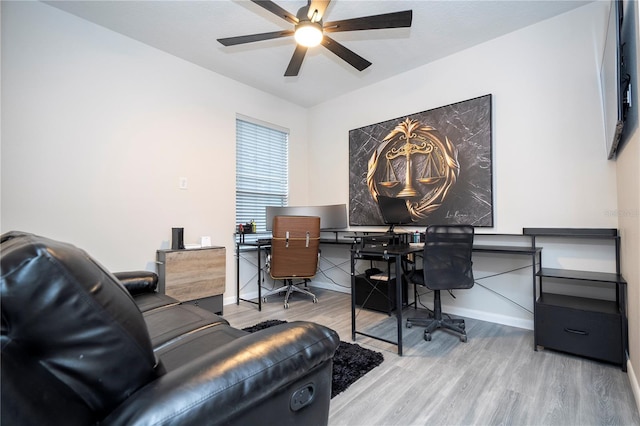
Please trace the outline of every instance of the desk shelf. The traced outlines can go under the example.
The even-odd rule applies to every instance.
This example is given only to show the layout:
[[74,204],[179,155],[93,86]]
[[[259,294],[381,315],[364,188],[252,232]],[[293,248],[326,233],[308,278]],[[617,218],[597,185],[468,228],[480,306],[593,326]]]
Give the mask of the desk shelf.
[[[615,248],[616,273],[549,268],[540,267],[536,275],[539,279],[538,287],[534,293],[534,348],[541,346],[620,365],[623,371],[626,371],[626,355],[628,348],[626,306],[626,283],[620,272],[620,238],[616,229],[558,228],[523,228],[523,234],[531,236],[533,247],[536,243],[536,238],[565,238],[570,239],[613,240]],[[577,285],[592,283],[607,287],[612,287],[615,291],[615,300],[609,300],[553,293],[546,290],[545,283],[551,279],[559,286],[570,283]]]
[[571,280],[575,280],[597,282],[615,284],[625,282],[621,275],[616,273],[596,272],[573,270],[569,270],[550,268],[541,268],[537,275],[541,277],[557,278]]
[[537,302],[540,306],[546,306],[579,310],[593,312],[598,312],[607,314],[618,315],[618,307],[616,301],[608,301],[606,300],[556,294],[552,293],[544,293],[538,297]]

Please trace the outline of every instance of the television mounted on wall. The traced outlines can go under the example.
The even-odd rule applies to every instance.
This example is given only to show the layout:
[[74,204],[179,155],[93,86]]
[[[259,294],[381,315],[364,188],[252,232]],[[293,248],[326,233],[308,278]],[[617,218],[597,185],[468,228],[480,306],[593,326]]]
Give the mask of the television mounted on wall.
[[630,76],[626,73],[624,63],[624,43],[621,36],[622,32],[623,10],[622,0],[612,0],[610,9],[605,42],[600,70],[600,83],[602,98],[606,154],[608,159],[614,159],[621,139],[630,99]]

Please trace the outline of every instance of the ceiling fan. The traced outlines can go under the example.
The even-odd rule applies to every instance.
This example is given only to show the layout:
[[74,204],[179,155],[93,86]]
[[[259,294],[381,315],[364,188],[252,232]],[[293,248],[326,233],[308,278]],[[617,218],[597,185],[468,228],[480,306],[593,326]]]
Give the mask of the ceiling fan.
[[217,39],[222,45],[229,46],[291,36],[295,37],[297,44],[284,76],[297,76],[308,48],[321,44],[342,59],[360,71],[370,66],[370,62],[328,36],[327,33],[348,31],[410,27],[412,22],[412,10],[375,15],[322,23],[324,13],[331,0],[308,0],[308,4],[299,9],[296,15],[290,13],[270,0],[250,0],[254,3],[285,20],[295,25],[294,30],[286,30]]

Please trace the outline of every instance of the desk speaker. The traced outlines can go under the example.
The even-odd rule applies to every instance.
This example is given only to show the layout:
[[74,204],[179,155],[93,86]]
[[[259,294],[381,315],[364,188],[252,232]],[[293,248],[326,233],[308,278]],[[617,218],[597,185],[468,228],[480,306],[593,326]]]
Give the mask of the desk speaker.
[[185,248],[184,243],[184,228],[172,228],[172,249],[175,250],[183,249]]

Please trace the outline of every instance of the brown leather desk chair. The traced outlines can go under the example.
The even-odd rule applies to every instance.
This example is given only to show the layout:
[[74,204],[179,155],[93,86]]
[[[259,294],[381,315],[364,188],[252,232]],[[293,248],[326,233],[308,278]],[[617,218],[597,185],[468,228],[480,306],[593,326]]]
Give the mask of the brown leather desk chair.
[[[313,299],[313,303],[318,303],[315,295],[309,291],[298,287],[299,284],[306,284],[317,272],[318,262],[320,231],[320,218],[313,216],[275,216],[273,220],[271,249],[270,274],[274,280],[282,280],[284,285],[271,291],[264,296],[265,302],[267,296],[286,291],[283,307],[288,308],[289,295],[295,291],[310,295]],[[294,280],[303,280],[295,284]]]

